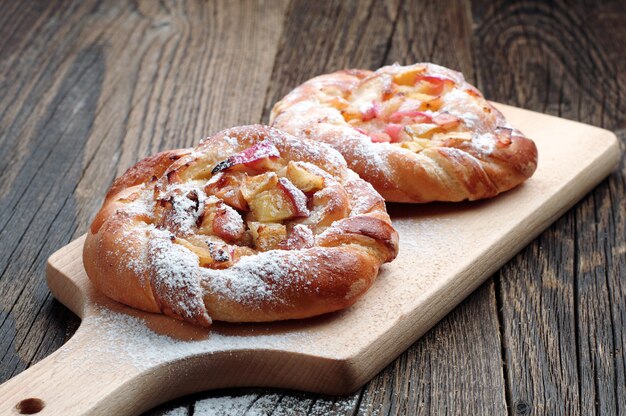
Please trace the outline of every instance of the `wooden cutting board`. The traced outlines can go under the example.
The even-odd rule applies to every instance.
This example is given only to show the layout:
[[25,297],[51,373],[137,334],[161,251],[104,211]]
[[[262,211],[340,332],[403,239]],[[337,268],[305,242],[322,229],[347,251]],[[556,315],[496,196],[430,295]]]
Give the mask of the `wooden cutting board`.
[[207,330],[161,316],[136,311],[109,300],[94,290],[83,269],[81,254],[84,237],[77,239],[51,256],[48,263],[48,283],[53,294],[83,320],[80,328],[66,344],[47,358],[0,386],[0,414],[29,414],[41,408],[40,415],[126,415],[137,414],[170,399],[189,393],[222,387],[245,386],[282,387],[331,394],[345,394],[356,390],[408,347],[523,247],[611,172],[619,158],[618,141],[613,133],[594,127],[503,105],[497,105],[512,123],[535,140],[539,151],[539,165],[535,176],[522,186],[491,200],[471,203],[414,205],[389,204],[388,208],[400,236],[401,251],[393,264],[385,265],[373,287],[356,305],[345,311],[307,320],[267,324],[217,324]]

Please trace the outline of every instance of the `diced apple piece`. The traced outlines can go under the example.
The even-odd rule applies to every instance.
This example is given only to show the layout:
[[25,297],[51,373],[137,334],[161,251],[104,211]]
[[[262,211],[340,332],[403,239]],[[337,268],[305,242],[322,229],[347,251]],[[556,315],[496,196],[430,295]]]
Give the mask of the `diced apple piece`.
[[291,161],[287,166],[286,171],[286,177],[299,189],[304,192],[316,191],[324,187],[324,179],[322,176],[311,173],[305,168],[301,162],[295,162]]
[[401,147],[413,152],[418,153],[420,152],[431,144],[429,140],[423,139],[413,139],[415,140],[403,142],[399,144],[400,146]]
[[417,91],[426,94],[431,95],[438,96],[452,88],[456,84],[452,80],[445,78],[435,77],[437,76],[418,75],[416,78],[416,82],[415,84]]
[[296,220],[299,223],[312,226],[316,229],[316,233],[325,227],[329,226],[335,221],[345,218],[349,213],[350,202],[347,194],[343,187],[338,184],[327,184],[327,186],[314,194],[312,199],[310,216],[304,219]]
[[429,101],[424,101],[421,106],[420,109],[424,110],[437,111],[440,109],[443,104],[443,101],[441,97],[435,97],[435,98]]
[[472,87],[472,88],[465,89],[465,92],[474,97],[477,98],[482,96],[480,92],[479,91]]
[[198,256],[200,267],[222,268],[229,267],[232,263],[232,255],[227,246],[217,244],[210,242],[202,245],[198,245],[184,239],[178,237],[174,239],[174,243],[185,247]]
[[450,140],[457,141],[470,141],[472,138],[472,134],[469,132],[451,132],[447,133],[438,133],[433,135],[431,139],[433,141],[441,142]]
[[353,90],[350,99],[350,104],[346,107],[342,113],[346,121],[357,118],[366,121],[371,119],[377,117],[381,109],[380,103],[389,98],[393,90],[391,78],[388,74],[376,74],[364,80],[357,88]]
[[402,85],[411,86],[415,84],[419,75],[425,72],[425,67],[416,66],[418,67],[413,67],[405,71],[398,73],[393,76],[393,81],[397,84]]
[[299,189],[287,178],[278,178],[278,188],[282,190],[291,202],[295,209],[294,217],[305,217],[309,215],[309,211],[307,207],[307,198],[305,194]]
[[345,109],[347,110],[342,111],[342,115],[344,118],[346,122],[350,122],[354,120],[360,120],[363,114],[359,111],[350,111],[350,109]]
[[357,88],[352,91],[351,98],[351,102],[380,102],[384,100],[388,94],[392,93],[392,79],[390,75],[386,74],[376,74],[364,80]]
[[348,101],[340,97],[334,97],[327,103],[331,106],[341,111],[345,110],[349,105]]
[[228,242],[236,242],[242,239],[245,235],[245,229],[242,217],[232,208],[227,205],[223,204],[223,206],[216,210],[213,219],[212,229],[215,235]]
[[504,147],[508,146],[512,143],[511,139],[513,132],[514,131],[510,128],[502,127],[497,127],[495,131],[495,134],[498,139],[497,146],[500,147]]
[[382,106],[376,102],[365,102],[355,103],[353,102],[350,106],[346,108],[342,114],[345,120],[349,122],[353,120],[368,121],[378,117],[382,110]]
[[367,107],[363,112],[361,119],[364,121],[368,121],[378,117],[381,112],[382,108],[380,104],[376,102],[372,102],[371,106]]
[[385,128],[385,133],[391,138],[391,142],[398,142],[402,140],[401,134],[404,130],[404,126],[400,124],[389,123]]
[[241,241],[245,236],[245,227],[241,215],[233,208],[221,201],[211,198],[204,204],[204,212],[198,230],[198,234],[210,235],[214,235],[230,243]]
[[411,98],[406,95],[401,97],[402,101],[396,110],[397,111],[419,111],[420,107],[421,107],[422,103],[420,100],[414,99]]
[[436,95],[432,95],[424,93],[420,91],[413,91],[409,93],[408,92],[407,97],[413,100],[420,102],[420,108],[423,107],[423,103],[426,103],[434,100],[438,98],[438,96]]
[[278,248],[279,244],[287,237],[286,226],[278,223],[271,223],[249,222],[248,224],[252,238],[253,244],[255,248],[261,251],[266,251]]
[[264,191],[258,194],[248,202],[254,218],[262,222],[277,222],[294,217],[297,212],[293,203],[282,189],[275,188],[270,190]]
[[280,157],[280,153],[276,147],[269,141],[265,140],[239,153],[230,156],[226,159],[215,166],[212,171],[212,174],[228,169],[235,166],[241,165],[258,169],[261,169],[266,166],[268,161],[277,159]]
[[249,176],[244,179],[241,190],[243,197],[248,203],[255,198],[257,194],[275,188],[278,183],[278,178],[275,172],[268,172],[263,174],[253,176]]
[[434,134],[441,131],[441,128],[437,124],[425,123],[416,123],[418,124],[413,124],[406,126],[405,130],[408,134],[414,138],[429,138]]
[[443,112],[432,118],[432,121],[438,125],[445,130],[451,129],[459,125],[462,120],[458,117],[453,115],[447,112]]
[[414,123],[427,123],[431,121],[431,116],[421,111],[417,110],[405,110],[401,111],[397,111],[390,115],[389,120],[393,123],[407,122]]
[[204,190],[207,195],[214,195],[225,202],[227,204],[239,210],[247,210],[248,206],[246,201],[243,197],[241,190],[242,184],[246,177],[246,174],[242,172],[226,172],[222,171],[213,176],[205,185]]
[[306,195],[296,187],[286,178],[279,178],[276,187],[271,189],[260,192],[248,201],[253,217],[262,222],[276,222],[292,218],[301,217],[305,217],[309,215],[309,211],[307,207],[307,200]]
[[328,96],[339,97],[343,97],[344,93],[344,91],[335,84],[326,84],[320,88],[320,91],[324,93],[324,95]]
[[186,235],[192,232],[195,225],[200,206],[198,195],[195,190],[186,191],[180,188],[175,188],[161,194],[157,197],[154,209],[154,215],[158,227],[167,229],[179,235]]
[[[378,117],[385,120],[389,118],[389,116],[400,109],[403,104],[406,100],[404,96],[399,96],[397,95],[382,103],[381,109],[380,109]],[[416,108],[419,108],[419,103],[418,101]]]
[[363,129],[364,128],[355,127],[355,130],[364,135],[368,136],[371,140],[371,141],[375,143],[379,143],[390,142],[391,138],[385,133],[380,132],[376,132]]
[[207,155],[202,155],[196,159],[176,169],[176,173],[178,176],[177,181],[184,182],[191,180],[204,179],[211,177],[211,167],[215,162],[212,158]]

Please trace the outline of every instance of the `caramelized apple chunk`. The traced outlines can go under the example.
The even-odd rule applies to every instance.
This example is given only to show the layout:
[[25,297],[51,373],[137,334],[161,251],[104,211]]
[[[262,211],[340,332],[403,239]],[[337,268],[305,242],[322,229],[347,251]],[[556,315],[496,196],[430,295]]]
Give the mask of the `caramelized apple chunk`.
[[237,211],[228,205],[214,197],[207,199],[204,206],[204,210],[198,230],[198,234],[211,235],[215,235],[228,242],[233,243],[241,241],[245,238],[246,230],[242,218]]
[[375,76],[368,79],[359,85],[352,93],[349,104],[342,112],[344,118],[347,122],[353,119],[359,119],[365,121],[372,119],[378,116],[382,110],[381,102],[389,98],[392,91],[392,78],[387,74],[382,76]]
[[304,193],[299,189],[287,178],[278,178],[278,188],[283,191],[283,192],[287,198],[291,203],[293,207],[294,213],[294,217],[305,217],[309,215],[309,210],[307,206],[308,199]]
[[287,166],[286,171],[286,177],[299,189],[303,192],[307,192],[316,191],[323,188],[324,184],[324,178],[309,171],[302,162],[295,162],[291,161]]
[[279,244],[285,239],[287,235],[286,226],[278,223],[271,223],[249,222],[248,224],[252,238],[253,244],[255,248],[261,251],[266,251],[278,248]]
[[252,217],[261,222],[274,222],[299,217],[308,216],[307,199],[305,194],[290,182],[287,178],[278,178],[275,173],[271,172],[262,175],[258,175],[247,179],[242,190],[243,195],[246,199],[252,214]]
[[232,255],[228,247],[228,246],[211,242],[201,242],[196,239],[192,242],[185,239],[176,237],[173,243],[183,246],[198,256],[200,267],[221,268],[226,268],[232,266]]
[[349,212],[349,198],[342,186],[336,183],[332,183],[315,193],[310,204],[311,206],[310,215],[306,218],[297,220],[299,223],[312,226],[316,234],[325,228],[329,226],[334,222],[342,219],[348,216]]
[[242,184],[241,191],[243,198],[249,203],[260,193],[277,187],[278,181],[278,176],[273,172],[268,172],[263,174],[252,176],[246,176]]
[[226,159],[220,162],[212,169],[211,173],[214,174],[224,170],[239,167],[246,167],[261,170],[265,168],[271,168],[275,165],[271,162],[279,158],[280,158],[280,153],[276,147],[270,142],[266,140],[237,153],[230,156]]
[[426,69],[426,67],[414,66],[404,71],[393,75],[393,81],[397,84],[407,86],[412,86],[416,83],[418,76],[424,73]]
[[210,177],[212,173],[210,168],[215,162],[209,155],[201,155],[193,161],[193,163],[190,162],[180,167],[175,171],[169,173],[178,175],[178,180],[182,182],[190,180],[206,179]]
[[241,187],[247,175],[242,172],[219,172],[210,179],[206,184],[204,188],[205,193],[209,195],[214,195],[222,200],[227,204],[238,210],[248,210],[247,202],[242,195]]

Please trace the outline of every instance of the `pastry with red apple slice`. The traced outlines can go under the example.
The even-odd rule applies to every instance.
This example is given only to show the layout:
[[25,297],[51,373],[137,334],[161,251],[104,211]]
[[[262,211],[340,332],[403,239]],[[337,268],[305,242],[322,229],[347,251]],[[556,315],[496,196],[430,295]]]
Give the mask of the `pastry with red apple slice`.
[[408,66],[392,65],[373,71],[353,69],[318,76],[297,87],[273,107],[270,120],[272,125],[294,135],[328,143],[343,154],[351,168],[372,185],[388,201],[401,202],[459,201],[489,198],[519,185],[534,174],[537,162],[537,150],[535,144],[507,122],[502,114],[482,96],[476,88],[466,82],[460,73],[434,64],[420,63]]
[[343,157],[329,146],[297,138],[267,126],[248,126],[229,129],[207,139],[194,148],[161,153],[141,161],[115,182],[88,233],[83,254],[86,271],[94,285],[112,299],[145,311],[165,314],[204,326],[210,325],[212,321],[255,322],[309,317],[341,309],[353,304],[371,285],[381,265],[396,257],[398,237],[386,212],[383,198],[369,185],[348,168]]

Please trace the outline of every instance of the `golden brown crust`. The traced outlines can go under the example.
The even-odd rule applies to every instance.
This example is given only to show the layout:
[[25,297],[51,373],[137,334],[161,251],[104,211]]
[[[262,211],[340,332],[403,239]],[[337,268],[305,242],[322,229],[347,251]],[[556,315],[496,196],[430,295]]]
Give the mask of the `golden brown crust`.
[[[503,115],[457,72],[431,64],[416,64],[405,67],[395,65],[382,68],[375,72],[360,70],[346,70],[313,78],[296,88],[274,106],[271,115],[271,125],[298,136],[321,141],[330,144],[346,158],[349,167],[374,186],[387,201],[402,202],[455,201],[489,198],[517,186],[533,174],[537,163],[537,150],[535,144],[521,133],[508,125]],[[420,145],[405,142],[389,133],[393,127],[406,128],[407,119],[389,121],[402,113],[423,118],[418,124],[434,126],[426,138],[416,140]],[[410,91],[411,86],[398,86],[391,81],[408,71],[418,72],[422,78],[438,80],[446,85],[441,91],[426,95]],[[416,111],[399,111],[391,115],[376,107],[380,102],[384,105],[400,98],[406,101],[398,108],[403,109],[411,93],[431,102],[412,100],[422,106]],[[442,134],[435,135],[441,140],[432,140],[433,130],[443,134],[452,131],[463,131],[462,138]],[[441,114],[453,122],[454,128],[437,119],[439,126],[431,123]],[[373,93],[380,101],[369,107]],[[374,126],[374,133],[363,130],[362,126]]]
[[152,178],[161,176],[170,165],[183,156],[190,153],[189,149],[175,149],[161,152],[147,157],[142,160],[130,168],[121,176],[114,181],[106,196],[108,198],[113,196],[123,189],[147,182]]
[[[371,285],[381,264],[392,260],[397,254],[398,235],[392,227],[381,196],[368,184],[347,168],[344,159],[328,146],[299,139],[265,126],[248,126],[226,130],[204,141],[196,148],[159,153],[141,161],[115,182],[93,223],[85,243],[83,255],[86,270],[94,285],[108,296],[127,305],[150,312],[159,312],[205,326],[210,325],[212,319],[239,322],[255,322],[309,317],[344,308],[354,303]],[[219,193],[224,199],[204,194],[205,190],[213,191],[220,186],[253,178],[272,179],[271,172],[277,172],[281,186],[289,188],[294,185],[283,177],[287,169],[305,169],[315,179],[323,178],[323,186],[311,190],[309,182],[297,183],[306,192],[308,203],[287,219],[267,223],[259,222],[256,214],[244,199],[222,189]],[[281,243],[269,241],[269,252],[253,244],[246,224],[281,229]],[[231,166],[232,156],[260,147],[278,150],[280,157],[259,158],[252,163]],[[232,180],[225,180],[222,175],[229,170]],[[204,227],[209,218],[213,221],[212,227]],[[304,191],[292,190],[296,197]],[[212,176],[222,174],[211,183]]]

